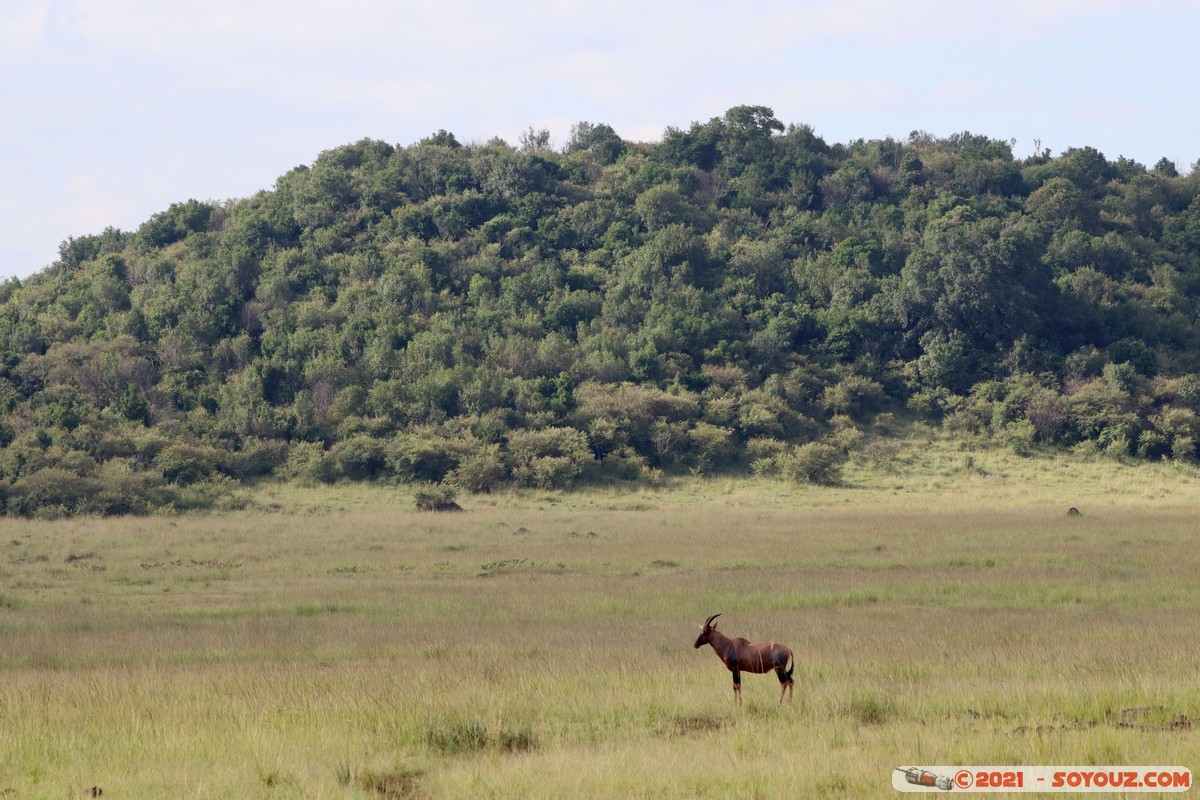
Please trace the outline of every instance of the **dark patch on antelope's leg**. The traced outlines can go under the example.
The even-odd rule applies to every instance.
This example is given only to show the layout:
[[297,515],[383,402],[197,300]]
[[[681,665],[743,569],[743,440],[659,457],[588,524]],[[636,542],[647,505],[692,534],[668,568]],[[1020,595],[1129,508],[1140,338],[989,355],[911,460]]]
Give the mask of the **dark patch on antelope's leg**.
[[741,688],[740,671],[736,669],[732,670],[733,682],[733,687],[735,698],[735,704],[740,706],[742,702],[741,697]]

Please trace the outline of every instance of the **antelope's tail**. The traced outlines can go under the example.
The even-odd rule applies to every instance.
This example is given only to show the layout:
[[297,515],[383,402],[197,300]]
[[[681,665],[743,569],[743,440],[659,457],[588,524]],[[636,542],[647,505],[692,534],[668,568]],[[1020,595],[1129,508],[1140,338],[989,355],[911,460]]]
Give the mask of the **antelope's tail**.
[[790,681],[794,680],[793,674],[795,667],[795,661],[794,656],[790,651],[788,660],[791,665],[787,670],[786,668],[786,674],[789,680]]

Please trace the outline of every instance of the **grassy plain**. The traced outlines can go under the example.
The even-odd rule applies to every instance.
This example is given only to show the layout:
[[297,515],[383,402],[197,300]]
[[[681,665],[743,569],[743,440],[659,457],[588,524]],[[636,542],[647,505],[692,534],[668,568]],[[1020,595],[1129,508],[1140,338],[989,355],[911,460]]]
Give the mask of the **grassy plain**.
[[[733,797],[892,797],[891,771],[901,765],[964,764],[1180,765],[1200,770],[1199,474],[1194,468],[1048,456],[1030,459],[913,435],[889,469],[852,462],[843,487],[830,489],[750,479],[688,479],[654,492],[600,489],[568,494],[529,492],[460,498],[466,514],[418,513],[404,488],[259,486],[247,510],[202,516],[0,522],[0,797],[81,798],[97,787],[114,798]],[[779,708],[773,676],[745,676],[743,709],[734,710],[729,675],[711,651],[690,647],[700,621],[719,610],[727,634],[787,642],[797,654],[795,702]]]

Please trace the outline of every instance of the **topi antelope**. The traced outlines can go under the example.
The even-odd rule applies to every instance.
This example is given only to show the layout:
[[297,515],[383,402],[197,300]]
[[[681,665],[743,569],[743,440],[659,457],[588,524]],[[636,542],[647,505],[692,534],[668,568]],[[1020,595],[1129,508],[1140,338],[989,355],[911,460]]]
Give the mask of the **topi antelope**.
[[718,656],[732,673],[733,687],[736,704],[741,705],[741,690],[740,679],[742,671],[759,674],[774,670],[781,684],[780,705],[786,693],[790,703],[794,686],[793,673],[795,664],[792,652],[788,647],[777,643],[753,643],[741,638],[730,638],[717,631],[714,621],[721,613],[709,616],[694,644],[697,649],[709,643]]

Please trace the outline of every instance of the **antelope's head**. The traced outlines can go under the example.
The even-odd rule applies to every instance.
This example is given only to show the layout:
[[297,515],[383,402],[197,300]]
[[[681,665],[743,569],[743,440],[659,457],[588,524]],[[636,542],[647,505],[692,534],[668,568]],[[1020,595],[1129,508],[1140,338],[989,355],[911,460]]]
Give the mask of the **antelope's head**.
[[707,619],[702,627],[701,631],[694,643],[694,648],[699,648],[710,642],[712,632],[716,630],[716,626],[714,620],[721,614],[718,613],[711,616]]

